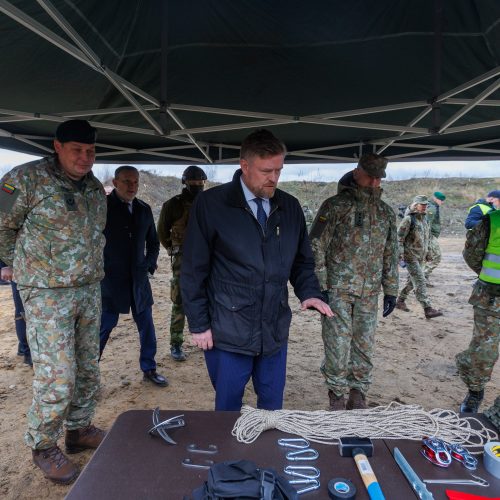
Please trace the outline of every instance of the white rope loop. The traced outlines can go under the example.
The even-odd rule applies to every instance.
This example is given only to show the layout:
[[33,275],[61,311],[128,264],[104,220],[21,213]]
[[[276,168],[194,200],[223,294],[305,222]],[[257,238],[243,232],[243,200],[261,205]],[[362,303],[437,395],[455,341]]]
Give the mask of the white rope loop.
[[451,443],[458,443],[469,448],[480,448],[474,453],[480,453],[485,443],[498,439],[498,435],[477,419],[472,417],[462,418],[452,410],[434,409],[427,411],[417,405],[405,405],[392,401],[389,405],[363,410],[339,411],[308,411],[282,410],[272,411],[255,409],[246,405],[242,406],[241,415],[233,426],[232,434],[240,442],[248,444],[254,442],[265,430],[276,429],[286,433],[297,435],[310,441],[325,444],[336,444],[339,438],[345,436],[356,436],[390,440],[405,439],[419,441],[425,436],[437,437]]

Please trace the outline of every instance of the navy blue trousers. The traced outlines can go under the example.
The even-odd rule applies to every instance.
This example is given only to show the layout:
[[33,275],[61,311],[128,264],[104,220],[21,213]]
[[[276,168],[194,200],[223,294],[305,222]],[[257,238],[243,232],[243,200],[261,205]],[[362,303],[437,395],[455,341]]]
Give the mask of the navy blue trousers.
[[257,405],[258,409],[274,410],[281,409],[283,404],[283,396],[286,378],[287,345],[285,344],[278,353],[270,356],[252,356],[234,353],[215,348],[205,351],[205,360],[211,381],[216,393],[215,404],[215,411],[237,411],[241,409],[243,396],[246,384],[252,378],[254,390],[257,395]]
[[[151,305],[139,313],[136,312],[135,305],[132,303],[131,311],[139,333],[140,343],[140,367],[143,372],[156,369],[156,365],[155,358],[157,346],[154,323],[153,324],[152,310]],[[100,339],[100,357],[101,357],[112,330],[117,326],[119,315],[120,314],[103,310],[101,316]]]
[[11,281],[12,294],[15,308],[15,323],[16,333],[18,340],[18,354],[30,356],[30,350],[27,339],[26,330],[26,324],[24,314],[24,307],[20,296],[17,287],[16,283]]

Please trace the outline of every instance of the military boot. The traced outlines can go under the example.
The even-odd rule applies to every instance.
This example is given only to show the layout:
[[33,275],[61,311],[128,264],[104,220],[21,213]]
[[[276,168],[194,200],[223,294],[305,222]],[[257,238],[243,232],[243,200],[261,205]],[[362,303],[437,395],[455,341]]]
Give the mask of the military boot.
[[443,316],[443,313],[440,311],[433,308],[429,306],[430,307],[425,307],[424,310],[425,318],[428,319],[437,318],[435,317]]
[[186,356],[181,346],[171,346],[171,357],[176,361],[181,362],[186,360]]
[[406,312],[409,312],[410,310],[407,306],[404,299],[398,298],[395,306],[396,308]]
[[365,397],[362,392],[357,389],[352,388],[350,391],[349,396],[346,407],[347,410],[366,409],[367,407]]
[[58,446],[54,446],[47,449],[36,450],[32,450],[33,463],[41,469],[45,477],[55,483],[62,484],[69,484],[78,476],[79,472],[77,466],[70,461],[62,452]]
[[484,390],[476,391],[469,390],[469,391],[464,400],[460,406],[460,413],[477,413],[484,396]]
[[106,432],[92,425],[86,427],[74,430],[67,430],[65,437],[65,449],[68,454],[73,454],[78,453],[86,449],[94,449],[98,447],[106,435]]
[[338,411],[345,410],[345,400],[344,395],[338,396],[331,390],[328,391],[329,399],[329,410],[332,411]]

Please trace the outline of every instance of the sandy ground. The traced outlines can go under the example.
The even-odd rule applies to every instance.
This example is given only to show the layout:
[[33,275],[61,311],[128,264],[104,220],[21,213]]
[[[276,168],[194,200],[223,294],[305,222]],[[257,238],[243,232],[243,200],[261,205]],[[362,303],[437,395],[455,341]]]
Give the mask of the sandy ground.
[[[380,317],[374,363],[373,384],[369,397],[369,405],[388,404],[391,400],[419,404],[426,408],[457,408],[466,391],[456,372],[453,356],[468,345],[472,329],[472,308],[467,302],[475,277],[462,260],[463,239],[442,239],[443,261],[433,275],[434,288],[430,289],[434,307],[442,309],[446,316],[432,320],[425,320],[420,306],[414,297],[407,301],[412,312],[395,311],[387,320]],[[213,391],[208,380],[202,353],[191,346],[186,347],[189,357],[185,363],[177,363],[170,359],[168,324],[171,306],[169,298],[169,282],[170,276],[168,256],[162,252],[157,273],[152,281],[156,301],[154,312],[158,341],[157,359],[159,372],[168,376],[170,387],[159,388],[143,380],[138,364],[138,337],[131,316],[122,316],[108,344],[101,364],[102,388],[95,421],[97,425],[108,429],[120,413],[130,409],[149,409],[159,406],[163,409],[184,409],[211,410],[213,406]],[[23,443],[26,411],[31,401],[31,371],[16,354],[17,350],[10,287],[2,286],[0,290],[0,482],[0,497],[9,499],[20,498],[63,498],[70,488],[50,484],[32,464],[30,451]],[[322,356],[320,318],[313,312],[298,312],[298,300],[291,303],[294,312],[290,335],[289,356],[285,408],[307,410],[326,409],[328,398],[319,369]],[[485,404],[491,404],[500,387],[500,365],[497,365],[486,391]],[[91,451],[73,456],[82,467],[91,457]],[[246,403],[254,405],[255,399],[250,386],[246,394]]]

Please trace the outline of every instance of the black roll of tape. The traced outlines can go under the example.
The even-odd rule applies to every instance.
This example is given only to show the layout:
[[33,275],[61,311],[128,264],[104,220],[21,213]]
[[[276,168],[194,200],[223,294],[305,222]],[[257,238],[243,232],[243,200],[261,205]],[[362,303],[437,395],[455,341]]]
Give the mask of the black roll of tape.
[[356,493],[356,489],[353,483],[347,479],[341,478],[334,478],[329,481],[328,486],[328,493],[330,498],[334,500],[348,500],[355,499]]

